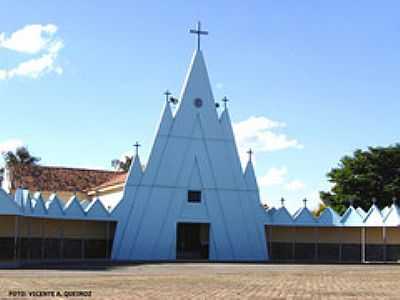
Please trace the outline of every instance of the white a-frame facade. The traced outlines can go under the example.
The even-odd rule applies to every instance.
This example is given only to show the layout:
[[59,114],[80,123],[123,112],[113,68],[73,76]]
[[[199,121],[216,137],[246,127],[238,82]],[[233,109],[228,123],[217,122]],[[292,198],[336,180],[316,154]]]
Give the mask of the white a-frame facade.
[[220,117],[218,115],[202,51],[198,48],[194,53],[183,88],[176,113],[173,115],[168,101],[165,105],[149,159],[144,170],[137,155],[134,160],[125,187],[123,198],[111,214],[118,220],[112,254],[114,260],[174,260],[180,257],[187,258],[202,258],[214,261],[263,261],[268,259],[267,247],[264,226],[264,211],[259,198],[259,193],[252,163],[250,158],[244,173],[240,163],[228,110],[225,108]]

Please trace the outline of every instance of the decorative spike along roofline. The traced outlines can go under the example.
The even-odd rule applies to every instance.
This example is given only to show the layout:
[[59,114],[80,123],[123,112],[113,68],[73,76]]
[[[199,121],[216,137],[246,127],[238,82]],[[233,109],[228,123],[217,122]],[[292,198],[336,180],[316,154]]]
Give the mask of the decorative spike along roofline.
[[52,194],[47,201],[44,201],[40,192],[35,193],[33,197],[30,196],[28,191],[18,190],[17,196],[13,197],[0,188],[0,215],[13,215],[34,217],[57,218],[63,219],[102,220],[115,220],[107,210],[98,198],[87,205],[84,202],[88,200],[85,200],[81,202],[77,196],[73,196],[65,205],[59,200],[56,193]]
[[374,203],[369,210],[365,217],[361,216],[358,209],[355,209],[351,204],[348,208],[342,215],[337,214],[331,207],[326,207],[321,213],[319,217],[315,217],[307,207],[301,207],[292,215],[283,205],[278,209],[272,207],[265,211],[265,216],[264,223],[268,225],[289,226],[293,225],[308,226],[322,226],[345,227],[387,227],[400,226],[400,209],[397,204],[393,204],[389,209],[385,217],[376,205]]

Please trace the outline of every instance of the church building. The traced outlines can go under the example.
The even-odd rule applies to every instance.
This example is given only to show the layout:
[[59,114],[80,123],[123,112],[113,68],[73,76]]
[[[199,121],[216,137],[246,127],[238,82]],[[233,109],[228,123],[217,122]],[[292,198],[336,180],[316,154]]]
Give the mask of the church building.
[[[289,213],[282,200],[282,207],[266,209],[261,202],[250,149],[247,164],[243,170],[240,162],[227,104],[228,99],[224,97],[222,111],[218,113],[209,78],[204,55],[200,45],[200,36],[208,33],[201,30],[199,22],[197,29],[190,31],[197,35],[198,40],[179,99],[172,98],[166,92],[166,98],[149,157],[144,168],[140,158],[137,144],[136,153],[124,184],[122,198],[115,206],[106,208],[97,196],[90,203],[81,201],[75,194],[64,204],[55,193],[46,200],[39,192],[33,196],[25,190],[18,189],[13,197],[0,189],[0,266],[6,265],[17,266],[22,264],[50,262],[103,261],[123,262],[136,261],[168,261],[183,260],[277,262],[311,262],[360,263],[369,261],[396,262],[400,259],[400,210],[395,199],[390,207],[381,210],[374,204],[367,213],[352,206],[341,216],[330,208],[326,208],[319,217],[314,217],[306,203],[294,214]],[[171,108],[171,102],[178,103],[174,114]]]

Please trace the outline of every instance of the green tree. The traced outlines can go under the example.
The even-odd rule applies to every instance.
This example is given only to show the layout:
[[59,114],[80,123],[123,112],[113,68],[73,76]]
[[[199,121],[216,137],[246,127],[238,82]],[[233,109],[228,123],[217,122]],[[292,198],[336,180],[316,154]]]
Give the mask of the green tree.
[[115,159],[111,161],[111,166],[115,169],[119,171],[123,171],[128,172],[131,164],[132,164],[133,157],[131,156],[127,156],[123,157],[126,158],[123,160]]
[[320,191],[320,196],[326,205],[329,205],[341,214],[347,208],[352,201],[355,206],[359,206],[366,210],[371,206],[373,198],[376,198],[378,207],[382,208],[392,202],[393,197],[400,197],[400,144],[387,147],[369,147],[368,150],[356,150],[352,156],[345,156],[341,159],[338,167],[332,169],[327,175],[328,179],[334,185],[329,192]]
[[38,157],[32,156],[26,147],[20,147],[16,149],[15,153],[11,151],[9,151],[2,153],[6,166],[8,167],[20,164],[27,165],[33,165],[38,163],[41,159]]

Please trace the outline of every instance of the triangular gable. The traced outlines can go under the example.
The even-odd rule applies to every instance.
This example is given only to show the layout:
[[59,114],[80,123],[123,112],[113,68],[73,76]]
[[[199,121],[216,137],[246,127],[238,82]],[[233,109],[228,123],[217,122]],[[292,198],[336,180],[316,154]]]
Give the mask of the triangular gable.
[[128,176],[126,182],[126,186],[131,186],[138,185],[140,182],[142,178],[143,174],[143,172],[139,156],[137,155],[135,155],[134,160],[130,168]]
[[253,165],[251,160],[249,160],[246,166],[244,177],[246,185],[249,190],[257,190],[258,192],[258,186],[254,170]]
[[384,207],[381,211],[381,215],[382,213],[383,218],[385,218],[389,212],[391,208],[390,206],[388,206]]
[[21,214],[21,210],[11,197],[1,188],[0,189],[0,215],[17,215]]
[[80,203],[81,206],[85,211],[87,207],[90,203],[88,200],[82,200]]
[[24,199],[25,195],[24,194],[24,190],[20,188],[17,188],[14,195],[14,200],[17,205],[23,210],[24,210]]
[[341,223],[345,226],[354,227],[363,226],[363,221],[361,217],[357,211],[355,210],[353,206],[350,206],[345,212],[342,216],[341,221]]
[[322,226],[341,226],[342,224],[340,221],[341,217],[330,207],[326,207],[320,215],[318,219],[318,224]]
[[356,210],[358,212],[362,219],[363,219],[365,218],[367,214],[361,207],[357,207]]
[[294,223],[297,225],[316,225],[316,221],[312,214],[308,209],[307,207],[303,207],[296,213],[294,219]]
[[109,213],[106,209],[102,203],[99,198],[95,198],[87,207],[86,210],[86,214],[88,218],[92,218],[96,219],[98,218],[102,219],[105,218],[109,218],[110,214]]
[[164,107],[164,109],[161,116],[160,121],[157,132],[158,135],[168,135],[170,131],[173,121],[173,117],[170,105],[169,103],[166,103]]
[[281,207],[274,213],[272,217],[273,223],[275,225],[293,225],[293,221],[292,217],[288,211],[285,207]]
[[223,139],[234,140],[234,135],[230,118],[229,113],[227,109],[225,109],[222,113],[220,117],[220,121],[223,137],[222,136]]
[[49,200],[45,203],[46,209],[47,207],[47,212],[49,216],[63,216],[64,213],[62,204],[56,194],[52,194],[49,198]]
[[45,205],[45,203],[40,192],[36,192],[31,200],[33,209],[32,212],[33,215],[41,215],[39,216],[47,215],[47,209]]
[[378,207],[374,204],[375,205],[372,205],[366,216],[364,220],[364,225],[367,226],[375,227],[376,226],[383,226],[383,218],[381,213]]
[[195,116],[199,116],[204,127],[204,135],[208,138],[221,138],[222,136],[214,100],[206,66],[203,55],[201,50],[197,50],[194,54],[192,60],[183,88],[180,99],[179,106],[175,115],[174,122],[170,132],[171,135],[185,137],[191,137],[191,131],[192,125],[195,120]]
[[392,205],[389,210],[385,218],[384,217],[384,222],[385,226],[391,227],[395,227],[400,226],[400,210],[398,206],[396,205]]
[[80,203],[79,199],[75,196],[73,196],[66,204],[64,208],[64,212],[66,217],[71,218],[78,218],[85,217],[85,213]]

